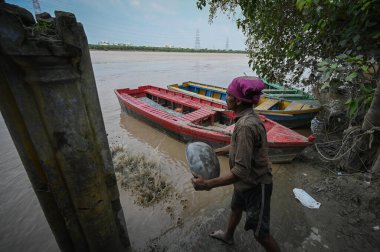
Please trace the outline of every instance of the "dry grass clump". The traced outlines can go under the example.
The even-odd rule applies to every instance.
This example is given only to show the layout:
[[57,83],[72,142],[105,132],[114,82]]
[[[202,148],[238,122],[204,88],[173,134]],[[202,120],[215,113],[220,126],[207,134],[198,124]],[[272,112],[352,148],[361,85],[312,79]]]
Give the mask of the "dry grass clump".
[[167,196],[171,188],[164,178],[161,175],[161,171],[159,162],[149,160],[143,155],[133,155],[126,150],[123,146],[112,146],[111,151],[114,167],[120,178],[122,187],[130,191],[136,198],[136,203],[142,206],[149,206]]

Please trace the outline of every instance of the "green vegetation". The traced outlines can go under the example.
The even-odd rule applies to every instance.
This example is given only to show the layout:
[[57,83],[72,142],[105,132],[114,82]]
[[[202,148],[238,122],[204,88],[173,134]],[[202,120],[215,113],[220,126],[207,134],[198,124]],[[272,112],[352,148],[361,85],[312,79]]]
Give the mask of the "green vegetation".
[[[353,1],[349,0],[336,1],[324,0],[296,0],[272,1],[256,0],[248,1],[226,0],[198,0],[197,5],[201,10],[207,3],[210,7],[210,22],[215,18],[219,10],[235,17],[238,26],[246,36],[246,44],[248,48],[250,59],[249,63],[255,72],[269,81],[283,83],[286,79],[285,77],[291,73],[293,77],[288,82],[293,83],[300,82],[305,71],[311,72],[310,77],[302,81],[306,84],[313,84],[317,82],[322,85],[336,79],[340,80],[340,85],[344,82],[353,82],[366,72],[371,71],[379,61],[380,29],[379,19],[380,13],[380,1],[368,0]],[[318,64],[325,61],[333,62],[332,69],[320,68]],[[338,57],[346,54],[346,59]],[[346,64],[341,68],[341,63]],[[352,60],[356,58],[361,60]]]
[[[337,153],[342,152],[348,153],[346,157],[358,157],[349,153],[367,153],[371,156],[377,158],[378,169],[380,172],[380,151],[379,147],[380,109],[380,0],[276,0],[272,1],[260,0],[197,0],[197,6],[201,9],[209,5],[210,23],[217,15],[221,11],[236,19],[237,26],[245,33],[250,66],[259,76],[272,82],[283,83],[302,83],[306,85],[311,85],[316,92],[330,92],[334,90],[344,93],[347,98],[340,101],[346,108],[349,119],[348,127],[356,126],[360,129],[355,131],[359,134],[369,135],[370,139],[362,138],[372,144],[365,150],[351,147],[361,141],[355,141],[355,136],[351,134],[352,144],[346,152],[341,147]],[[360,154],[363,159],[355,158],[361,161],[357,168],[363,164],[367,170],[373,158],[367,158]],[[329,117],[334,112],[330,110],[326,123],[326,128],[331,121]]]
[[245,54],[248,52],[241,50],[220,50],[206,49],[208,48],[203,49],[181,48],[161,47],[141,46],[119,45],[99,45],[91,44],[90,43],[89,48],[95,50],[109,50],[130,51],[144,51],[171,52],[184,52],[205,53],[241,53]]

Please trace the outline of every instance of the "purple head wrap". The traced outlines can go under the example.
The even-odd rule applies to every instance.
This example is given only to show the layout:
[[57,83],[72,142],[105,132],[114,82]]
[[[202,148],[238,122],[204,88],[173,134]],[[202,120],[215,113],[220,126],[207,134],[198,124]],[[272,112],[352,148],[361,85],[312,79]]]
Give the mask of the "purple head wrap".
[[262,91],[265,87],[264,82],[258,78],[257,77],[241,76],[243,77],[238,77],[232,80],[227,89],[227,93],[232,95],[239,100],[250,104],[258,104],[260,96],[262,93]]

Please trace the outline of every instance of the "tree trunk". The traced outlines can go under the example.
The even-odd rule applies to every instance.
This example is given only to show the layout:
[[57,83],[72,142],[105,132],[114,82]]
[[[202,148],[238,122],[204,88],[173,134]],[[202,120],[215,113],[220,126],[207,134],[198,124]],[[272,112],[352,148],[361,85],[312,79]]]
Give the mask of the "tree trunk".
[[380,77],[379,70],[376,76],[377,88],[376,88],[374,96],[370,107],[365,116],[362,126],[362,130],[365,131],[372,129],[376,130],[372,133],[373,135],[373,140],[372,147],[370,151],[374,153],[375,157],[373,157],[373,165],[371,169],[372,172],[379,172],[380,170],[380,157],[378,149],[379,151],[380,139],[380,130],[379,132],[380,126]]
[[52,18],[47,14],[39,17],[40,23],[35,24],[32,14],[18,6],[0,2],[0,109],[40,204],[59,246],[62,251],[129,251],[131,247],[120,202],[118,189],[96,87],[86,36],[82,26],[71,13],[55,12],[56,17]]

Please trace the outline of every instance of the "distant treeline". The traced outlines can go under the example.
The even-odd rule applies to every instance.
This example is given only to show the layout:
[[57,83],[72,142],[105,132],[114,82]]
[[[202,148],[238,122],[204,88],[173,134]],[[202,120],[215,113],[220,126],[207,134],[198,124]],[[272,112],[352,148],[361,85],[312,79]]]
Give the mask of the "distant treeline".
[[106,50],[137,51],[152,51],[173,52],[186,52],[207,53],[246,53],[246,51],[242,50],[223,50],[203,49],[181,48],[160,47],[142,46],[119,45],[103,45],[89,44],[89,49],[100,50]]

